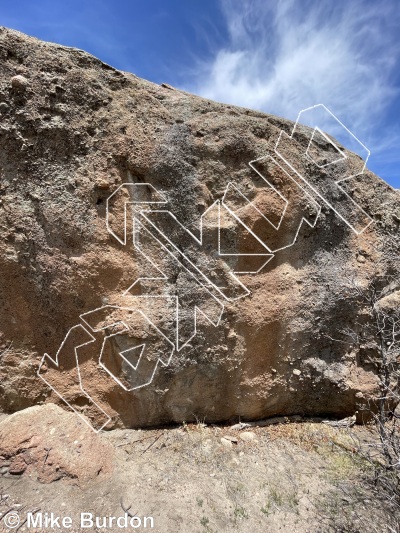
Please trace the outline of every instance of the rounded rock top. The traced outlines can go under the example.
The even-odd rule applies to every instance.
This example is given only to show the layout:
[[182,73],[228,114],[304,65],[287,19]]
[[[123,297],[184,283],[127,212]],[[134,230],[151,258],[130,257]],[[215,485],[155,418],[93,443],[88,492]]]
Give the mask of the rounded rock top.
[[24,89],[28,87],[29,85],[29,80],[25,77],[21,75],[17,75],[11,78],[11,86],[16,89]]

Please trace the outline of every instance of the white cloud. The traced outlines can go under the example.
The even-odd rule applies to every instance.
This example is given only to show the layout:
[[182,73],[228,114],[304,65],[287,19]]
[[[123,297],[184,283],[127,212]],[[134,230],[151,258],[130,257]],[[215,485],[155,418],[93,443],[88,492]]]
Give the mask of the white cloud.
[[399,66],[400,48],[399,31],[400,3],[396,0],[377,2],[366,0],[258,0],[223,0],[221,4],[229,35],[229,42],[225,47],[215,50],[212,61],[201,64],[188,90],[215,100],[261,110],[295,120],[300,109],[322,102],[376,153],[395,144],[399,153],[400,137],[377,135],[377,130],[382,126],[383,116],[399,94],[394,79]]

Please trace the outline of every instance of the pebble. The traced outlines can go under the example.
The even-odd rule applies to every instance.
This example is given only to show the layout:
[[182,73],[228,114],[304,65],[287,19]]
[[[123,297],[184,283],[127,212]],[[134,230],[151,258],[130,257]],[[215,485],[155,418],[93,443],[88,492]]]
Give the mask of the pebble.
[[249,431],[245,431],[240,434],[240,439],[246,442],[252,441],[256,440],[256,434],[253,432]]
[[251,424],[240,422],[241,423],[234,424],[234,425],[230,427],[230,429],[236,431],[236,430],[240,430],[244,428],[252,426],[251,425]]
[[238,440],[237,438],[232,436],[226,435],[225,434],[223,438],[232,442],[233,443],[237,444]]
[[99,189],[105,190],[110,188],[110,183],[106,180],[102,179],[98,181],[97,180],[96,184]]
[[17,75],[11,78],[11,85],[13,88],[22,90],[27,88],[29,86],[29,82],[28,79],[21,75]]
[[293,369],[293,374],[297,376],[301,375],[301,370],[297,369]]
[[233,447],[233,443],[229,440],[223,437],[220,440],[222,445],[227,448],[231,448]]

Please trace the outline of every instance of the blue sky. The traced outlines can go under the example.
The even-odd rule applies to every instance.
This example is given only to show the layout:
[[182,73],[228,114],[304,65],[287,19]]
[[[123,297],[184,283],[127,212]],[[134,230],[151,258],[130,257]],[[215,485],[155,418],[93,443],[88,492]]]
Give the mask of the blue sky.
[[0,24],[19,30],[39,38],[87,50],[109,64],[157,83],[163,82],[219,101],[236,104],[295,119],[300,110],[318,103],[324,103],[372,152],[367,166],[393,186],[400,187],[400,0],[91,0],[14,0],[0,5]]

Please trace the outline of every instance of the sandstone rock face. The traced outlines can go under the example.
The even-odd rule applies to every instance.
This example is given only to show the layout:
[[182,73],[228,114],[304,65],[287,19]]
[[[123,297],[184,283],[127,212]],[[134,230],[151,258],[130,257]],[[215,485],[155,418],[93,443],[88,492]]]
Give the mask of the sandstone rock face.
[[[5,412],[13,412],[40,403],[59,403],[87,416],[95,428],[129,427],[195,420],[256,419],[276,415],[350,416],[377,393],[377,375],[367,359],[364,341],[352,342],[342,332],[350,327],[357,329],[363,316],[362,304],[341,283],[345,272],[363,288],[374,279],[383,285],[388,276],[396,288],[399,265],[399,193],[370,172],[363,172],[360,158],[306,127],[270,115],[209,101],[165,85],[159,86],[113,68],[82,51],[49,44],[4,28],[0,30],[0,407]],[[345,177],[341,190],[334,184]]]
[[42,406],[35,406],[16,413],[0,422],[0,462],[1,474],[10,477],[18,475],[28,475],[43,483],[49,483],[61,479],[65,479],[78,484],[101,478],[110,474],[113,468],[112,459],[112,446],[105,442],[89,428],[82,418],[77,416],[73,413],[68,413],[56,405],[50,404]]

